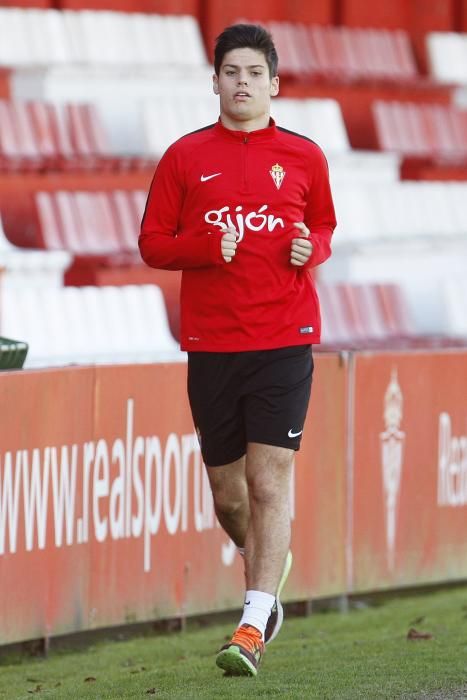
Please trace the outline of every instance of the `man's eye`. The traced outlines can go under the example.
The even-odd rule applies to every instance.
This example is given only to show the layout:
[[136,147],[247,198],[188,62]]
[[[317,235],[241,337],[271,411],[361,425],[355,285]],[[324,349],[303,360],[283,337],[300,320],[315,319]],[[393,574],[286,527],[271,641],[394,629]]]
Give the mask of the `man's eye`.
[[235,74],[235,71],[231,70],[227,70],[229,71],[226,71],[226,75],[231,76]]
[[261,76],[262,74],[261,72],[257,71],[252,71],[252,75],[255,76]]

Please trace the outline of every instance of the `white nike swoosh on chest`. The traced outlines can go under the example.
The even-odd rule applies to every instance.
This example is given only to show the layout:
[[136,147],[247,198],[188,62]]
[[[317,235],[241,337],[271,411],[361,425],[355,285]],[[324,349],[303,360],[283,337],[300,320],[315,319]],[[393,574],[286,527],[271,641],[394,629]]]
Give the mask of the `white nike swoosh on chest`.
[[201,175],[201,179],[200,177],[201,182],[204,182],[216,177],[222,174],[220,171],[219,173],[217,173],[205,176],[206,175]]

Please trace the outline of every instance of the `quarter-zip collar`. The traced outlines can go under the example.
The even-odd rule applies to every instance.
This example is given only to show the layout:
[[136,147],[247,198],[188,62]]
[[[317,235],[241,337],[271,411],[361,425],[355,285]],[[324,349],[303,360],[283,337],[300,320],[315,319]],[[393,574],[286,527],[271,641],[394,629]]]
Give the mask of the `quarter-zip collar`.
[[217,134],[226,139],[246,143],[257,143],[267,141],[272,139],[277,135],[277,130],[275,122],[273,118],[270,118],[269,125],[265,128],[248,132],[244,131],[228,129],[224,126],[219,117],[219,119],[214,128]]

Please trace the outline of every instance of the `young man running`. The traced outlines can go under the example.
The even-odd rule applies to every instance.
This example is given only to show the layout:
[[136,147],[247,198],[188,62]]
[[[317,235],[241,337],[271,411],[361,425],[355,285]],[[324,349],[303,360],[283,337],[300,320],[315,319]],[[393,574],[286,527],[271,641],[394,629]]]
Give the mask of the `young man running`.
[[188,389],[190,404],[212,490],[217,518],[245,558],[246,592],[243,616],[230,642],[219,651],[215,662],[230,675],[256,675],[266,644],[276,636],[283,618],[279,596],[291,565],[288,498],[294,450],[299,449],[310,394],[313,366],[311,346],[320,339],[320,313],[310,269],[325,261],[331,253],[330,240],[336,223],[329,183],[327,163],[319,147],[310,140],[277,126],[270,117],[271,97],[278,95],[277,55],[271,36],[258,25],[235,25],[224,30],[216,42],[213,88],[220,99],[220,121],[181,138],[169,148],[159,163],[150,189],[139,242],[142,257],[151,267],[183,271],[181,294],[181,347],[188,352]]

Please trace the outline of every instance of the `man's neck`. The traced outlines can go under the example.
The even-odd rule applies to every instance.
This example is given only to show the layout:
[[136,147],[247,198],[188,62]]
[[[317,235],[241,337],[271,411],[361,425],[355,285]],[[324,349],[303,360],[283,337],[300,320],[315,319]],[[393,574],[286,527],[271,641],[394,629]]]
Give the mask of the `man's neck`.
[[270,123],[270,115],[265,115],[260,118],[252,120],[234,120],[221,113],[220,118],[222,125],[229,130],[248,132],[256,131],[258,130],[267,128]]

